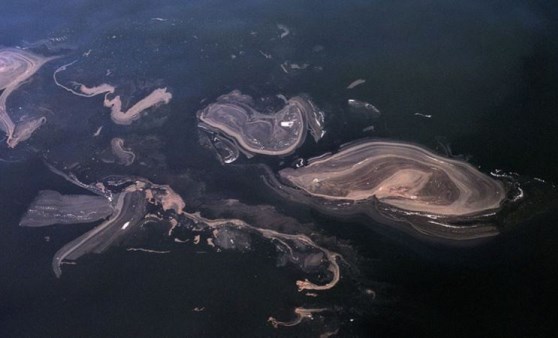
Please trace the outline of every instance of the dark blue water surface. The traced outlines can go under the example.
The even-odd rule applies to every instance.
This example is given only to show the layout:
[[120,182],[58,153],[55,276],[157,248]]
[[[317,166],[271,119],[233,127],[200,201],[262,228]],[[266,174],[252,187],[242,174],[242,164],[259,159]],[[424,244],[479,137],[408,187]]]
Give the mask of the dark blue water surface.
[[[222,166],[211,152],[200,146],[195,113],[220,95],[238,89],[255,97],[307,94],[325,113],[326,136],[317,144],[310,140],[293,155],[281,160],[259,157],[239,160],[244,164],[265,163],[274,170],[290,165],[296,158],[315,156],[338,149],[339,145],[365,137],[408,141],[463,157],[486,173],[498,169],[516,173],[525,180],[541,179],[546,190],[558,181],[558,7],[550,1],[525,0],[491,1],[328,1],[306,0],[86,1],[11,1],[0,6],[0,47],[33,47],[38,54],[63,56],[48,63],[8,98],[8,109],[17,117],[23,116],[18,107],[32,115],[43,114],[48,120],[31,138],[13,149],[0,145],[0,337],[175,337],[218,337],[315,336],[332,331],[343,337],[484,336],[512,337],[554,336],[557,329],[558,237],[558,211],[537,207],[546,201],[532,199],[533,214],[491,240],[475,245],[454,246],[425,241],[380,226],[337,220],[304,207],[288,204],[265,187],[254,171]],[[216,251],[207,246],[171,245],[161,238],[164,232],[153,228],[141,237],[140,246],[168,250],[168,255],[126,251],[126,247],[116,247],[103,254],[85,256],[75,265],[64,265],[60,280],[51,271],[51,258],[60,247],[91,228],[91,224],[24,229],[17,224],[39,190],[51,189],[70,194],[84,191],[50,172],[42,160],[82,169],[80,178],[89,183],[111,174],[139,175],[172,187],[182,195],[190,212],[202,207],[204,196],[238,199],[248,204],[272,204],[280,211],[312,225],[316,232],[349,248],[352,258],[338,286],[313,298],[298,292],[293,282],[306,276],[293,266],[278,266],[274,247],[261,241],[252,252]],[[118,87],[127,107],[157,87],[168,87],[174,98],[131,127],[113,125],[100,97],[86,98],[74,96],[54,85],[52,75],[58,66],[78,60],[57,76],[63,82],[110,83]],[[134,141],[144,163],[128,167],[91,160],[93,154],[99,157],[115,135]],[[267,321],[269,315],[284,320],[292,319],[294,307],[329,308],[323,315],[292,327],[273,328]],[[381,111],[379,119],[360,115],[347,107],[347,99],[367,100]],[[347,86],[359,78],[367,81],[348,91]],[[367,288],[376,291],[374,300],[361,291]],[[100,136],[92,137],[99,126],[104,126]]]

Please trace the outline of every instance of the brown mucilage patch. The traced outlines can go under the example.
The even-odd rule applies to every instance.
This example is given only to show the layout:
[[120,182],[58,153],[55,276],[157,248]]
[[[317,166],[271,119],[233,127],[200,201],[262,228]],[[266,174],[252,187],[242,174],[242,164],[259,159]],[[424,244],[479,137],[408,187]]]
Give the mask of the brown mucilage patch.
[[323,113],[318,110],[311,100],[304,96],[295,96],[286,101],[284,106],[276,112],[270,113],[263,113],[256,110],[254,100],[250,96],[242,94],[239,90],[235,90],[230,93],[218,97],[216,101],[198,112],[199,127],[211,135],[211,141],[221,160],[225,163],[234,162],[238,157],[240,151],[250,158],[255,155],[284,156],[291,154],[304,143],[308,129],[315,141],[319,141],[324,134],[323,127]]

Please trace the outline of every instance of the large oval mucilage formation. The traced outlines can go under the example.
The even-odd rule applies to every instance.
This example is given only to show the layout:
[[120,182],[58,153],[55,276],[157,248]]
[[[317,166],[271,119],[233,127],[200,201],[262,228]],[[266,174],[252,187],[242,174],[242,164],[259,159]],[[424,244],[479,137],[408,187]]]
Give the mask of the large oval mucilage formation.
[[433,236],[454,239],[469,239],[493,235],[498,232],[494,226],[458,225],[470,221],[475,221],[494,214],[499,209],[506,198],[506,189],[503,183],[480,172],[470,164],[440,156],[416,145],[392,141],[365,141],[344,147],[337,153],[310,160],[307,166],[295,169],[289,168],[279,171],[280,178],[290,186],[295,188],[302,195],[302,199],[331,211],[349,213],[353,211],[375,216],[379,214],[388,218],[409,221],[416,230]]
[[199,121],[198,125],[201,129],[217,136],[212,140],[216,148],[230,147],[238,148],[228,150],[226,154],[236,154],[223,159],[226,163],[233,162],[238,156],[239,151],[250,157],[258,154],[276,156],[283,156],[291,154],[304,143],[307,130],[309,130],[315,141],[320,140],[324,133],[323,128],[323,115],[309,99],[303,96],[297,96],[290,98],[280,110],[270,114],[265,114],[256,110],[252,97],[242,94],[239,90],[235,90],[230,93],[219,97],[216,101],[198,112],[197,116]]

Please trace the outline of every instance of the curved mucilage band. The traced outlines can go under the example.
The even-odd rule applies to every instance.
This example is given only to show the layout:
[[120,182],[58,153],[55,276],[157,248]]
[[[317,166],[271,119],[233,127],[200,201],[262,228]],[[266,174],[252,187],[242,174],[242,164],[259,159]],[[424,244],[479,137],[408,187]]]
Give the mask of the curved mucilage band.
[[305,167],[283,169],[279,171],[278,175],[283,184],[275,179],[272,183],[275,189],[288,198],[312,205],[330,214],[342,216],[349,216],[363,213],[381,222],[402,221],[410,224],[418,232],[435,237],[456,240],[462,240],[493,236],[499,233],[497,228],[485,220],[497,213],[507,199],[508,189],[503,182],[487,176],[468,163],[437,155],[426,149],[413,144],[394,141],[373,141],[367,140],[343,146],[339,152],[311,159]]
[[84,97],[91,97],[99,95],[104,95],[104,106],[111,109],[111,118],[114,123],[120,125],[129,125],[142,117],[145,111],[152,107],[158,106],[162,104],[168,104],[172,98],[172,94],[168,91],[167,87],[154,89],[151,93],[141,99],[126,110],[123,110],[122,100],[118,94],[111,98],[109,97],[116,92],[117,88],[111,84],[105,83],[95,86],[89,87],[83,84],[77,82],[73,82],[72,87],[63,84],[57,79],[57,74],[66,70],[78,60],[61,66],[53,73],[53,79],[56,85],[74,95]]

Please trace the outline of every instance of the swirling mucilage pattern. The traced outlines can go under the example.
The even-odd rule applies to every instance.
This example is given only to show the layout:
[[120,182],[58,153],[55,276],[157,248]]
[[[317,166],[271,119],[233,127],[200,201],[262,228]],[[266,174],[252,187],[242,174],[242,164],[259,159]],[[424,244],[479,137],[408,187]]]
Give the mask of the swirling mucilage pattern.
[[215,136],[211,139],[223,162],[230,163],[236,160],[240,152],[244,153],[248,158],[258,154],[274,156],[285,156],[291,154],[304,143],[307,131],[309,130],[315,141],[319,141],[324,134],[323,127],[323,115],[309,99],[303,96],[295,96],[286,101],[285,106],[277,112],[270,114],[261,113],[255,109],[252,97],[242,94],[239,90],[235,90],[230,93],[217,98],[216,102],[209,105],[197,113],[200,128]]
[[18,121],[14,122],[9,115],[6,102],[11,93],[19,87],[34,74],[47,62],[57,57],[45,57],[37,55],[27,51],[13,48],[0,49],[0,90],[4,90],[0,96],[0,128],[6,133],[7,139],[7,144],[10,148],[14,148],[20,142],[24,141],[30,137],[34,131],[42,125],[46,121],[45,117],[30,118],[23,121]]
[[494,226],[481,221],[494,215],[502,206],[506,199],[507,191],[505,184],[482,173],[470,164],[437,155],[426,149],[413,144],[393,141],[372,141],[368,140],[342,147],[340,151],[334,154],[329,154],[310,160],[307,166],[296,168],[287,168],[279,171],[278,175],[285,184],[276,181],[276,189],[294,199],[314,205],[327,212],[343,215],[363,213],[383,222],[394,220],[410,223],[413,228],[421,233],[440,238],[456,240],[472,239],[497,235],[498,229]]

